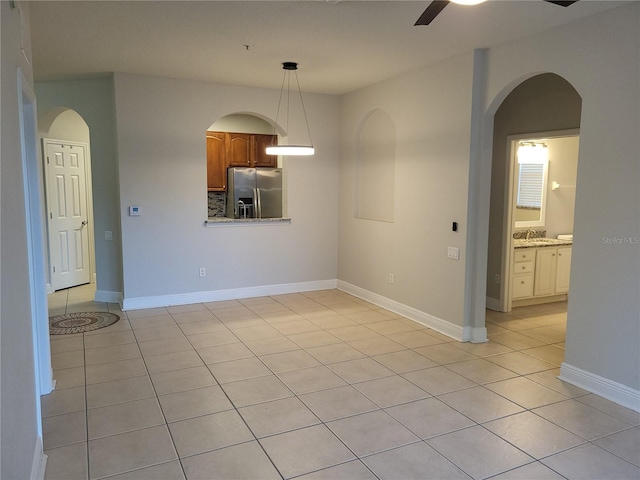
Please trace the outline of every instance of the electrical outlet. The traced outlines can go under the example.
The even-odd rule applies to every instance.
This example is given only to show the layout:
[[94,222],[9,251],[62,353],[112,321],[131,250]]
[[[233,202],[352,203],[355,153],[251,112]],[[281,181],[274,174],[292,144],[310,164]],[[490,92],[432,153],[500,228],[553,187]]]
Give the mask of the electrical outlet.
[[201,277],[205,277],[206,275],[206,271],[204,267],[203,267],[199,269],[199,276]]
[[105,241],[112,241],[113,239],[113,235],[112,231],[105,231]]
[[501,283],[500,282],[500,274],[495,274],[494,281],[497,284]]
[[390,284],[394,284],[394,274],[391,273],[389,276],[389,282]]

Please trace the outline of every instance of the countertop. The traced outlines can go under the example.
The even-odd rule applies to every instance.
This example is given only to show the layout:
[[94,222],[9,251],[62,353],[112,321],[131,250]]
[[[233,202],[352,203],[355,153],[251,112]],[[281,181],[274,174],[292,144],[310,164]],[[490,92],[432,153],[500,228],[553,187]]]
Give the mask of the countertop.
[[533,238],[529,240],[523,239],[514,239],[513,244],[515,249],[532,248],[557,247],[558,246],[572,246],[572,240],[564,240],[548,238]]
[[282,225],[291,223],[291,218],[248,218],[236,219],[224,217],[209,217],[204,223],[204,227],[231,226],[246,226],[269,225]]

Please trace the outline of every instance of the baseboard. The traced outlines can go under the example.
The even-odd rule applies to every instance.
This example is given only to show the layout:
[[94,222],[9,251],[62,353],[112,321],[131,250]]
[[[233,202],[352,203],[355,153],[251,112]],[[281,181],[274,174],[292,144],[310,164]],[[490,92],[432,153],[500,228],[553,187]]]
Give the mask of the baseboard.
[[488,342],[487,331],[486,327],[475,327],[465,326],[463,329],[463,341],[468,341],[472,343],[483,343]]
[[625,407],[640,412],[640,391],[628,387],[619,383],[584,370],[566,363],[562,363],[560,371],[559,379],[598,395]]
[[97,302],[116,303],[120,304],[122,301],[122,294],[119,292],[112,291],[96,290],[95,295],[95,301]]
[[48,456],[43,453],[43,448],[42,439],[39,435],[37,438],[34,455],[31,472],[30,480],[44,480],[47,460]]
[[502,306],[500,300],[501,299],[497,299],[490,297],[486,296],[486,308],[487,308],[494,311],[502,311]]
[[294,293],[299,293],[318,290],[335,289],[337,280],[327,280],[286,284],[270,285],[232,289],[210,291],[147,297],[125,298],[122,302],[122,307],[123,311],[199,303],[247,298]]
[[467,332],[461,327],[439,318],[398,302],[361,288],[344,281],[337,280],[337,288],[340,290],[362,299],[410,319],[459,341],[471,341],[471,331]]

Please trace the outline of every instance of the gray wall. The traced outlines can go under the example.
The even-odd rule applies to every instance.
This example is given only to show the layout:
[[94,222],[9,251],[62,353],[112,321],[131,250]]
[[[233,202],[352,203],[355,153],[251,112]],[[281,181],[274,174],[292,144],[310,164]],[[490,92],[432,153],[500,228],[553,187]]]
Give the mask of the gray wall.
[[[65,107],[75,110],[89,126],[90,136],[93,200],[97,299],[103,291],[108,297],[110,293],[120,294],[122,290],[122,265],[117,154],[116,145],[115,110],[113,80],[112,76],[80,80],[36,82],[39,117],[58,107]],[[106,241],[104,232],[108,230],[113,232],[113,241]]]
[[[572,265],[565,357],[565,363],[561,371],[564,378],[573,371],[572,381],[589,382],[590,389],[619,393],[637,408],[640,388],[640,320],[640,244],[633,239],[640,238],[640,161],[638,92],[640,88],[640,2],[633,3],[520,41],[489,49],[485,93],[487,118],[491,118],[508,93],[525,79],[538,72],[555,72],[573,85],[583,99],[580,126],[580,156],[578,167]],[[483,146],[491,143],[490,129],[482,137]],[[627,238],[630,242],[612,243],[606,239]],[[483,166],[490,165],[491,157],[483,157]]]
[[[284,157],[283,169],[287,195],[285,213],[293,219],[290,225],[204,228],[207,216],[206,153],[204,133],[217,119],[236,112],[245,112],[267,119],[275,115],[279,91],[127,74],[115,74],[119,172],[119,184],[122,224],[125,309],[131,302],[164,301],[169,297],[185,302],[192,301],[192,294],[214,295],[217,291],[336,279],[337,274],[338,144],[338,97],[323,95],[305,95],[305,105],[316,148],[314,157]],[[307,138],[305,122],[292,122],[289,140]],[[129,205],[140,205],[142,216],[128,217],[125,211]],[[198,272],[202,266],[208,275],[200,279]]]
[[504,212],[508,181],[506,177],[509,157],[507,135],[532,133],[579,128],[581,113],[581,97],[569,83],[557,75],[548,73],[535,76],[525,81],[514,89],[501,104],[494,118],[492,166],[491,171],[491,193],[489,235],[487,269],[487,297],[500,299],[501,284],[494,281],[495,275],[502,272],[502,251],[509,246],[503,245],[504,231]]
[[[17,67],[21,68],[30,84],[33,72],[23,57],[20,47],[20,20],[18,10],[9,8],[9,2],[2,1],[0,5],[1,29],[1,136],[2,140],[0,153],[1,159],[1,249],[0,352],[0,396],[1,414],[0,447],[2,458],[0,469],[0,479],[25,479],[31,477],[31,471],[38,440],[38,412],[36,404],[36,376],[34,362],[34,348],[31,315],[31,304],[25,215],[26,214],[21,156],[20,127],[18,111]],[[28,15],[28,5],[22,3],[23,14]]]
[[[472,92],[473,56],[471,52],[343,96],[341,104],[340,215],[339,280],[412,308],[429,316],[436,322],[440,320],[455,327],[452,331],[460,337],[464,320],[465,260],[468,175]],[[394,194],[392,222],[356,218],[357,177],[359,134],[370,113],[382,109],[395,127],[395,135],[388,135],[388,141],[395,140],[395,175],[388,180],[394,182],[382,195]],[[460,261],[447,258],[447,246],[460,247]],[[459,232],[452,232],[452,221],[459,222]],[[394,274],[394,284],[389,283],[389,274]]]

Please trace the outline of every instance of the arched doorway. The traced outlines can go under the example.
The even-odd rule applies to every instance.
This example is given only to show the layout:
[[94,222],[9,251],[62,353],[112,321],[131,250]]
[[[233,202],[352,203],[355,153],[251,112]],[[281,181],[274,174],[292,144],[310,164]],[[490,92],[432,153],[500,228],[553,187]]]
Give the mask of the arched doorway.
[[[572,144],[575,151],[574,176],[577,171],[577,134],[579,130],[582,110],[582,99],[574,87],[562,77],[552,73],[544,73],[525,79],[515,86],[510,86],[502,99],[496,99],[494,105],[491,168],[489,218],[486,276],[486,305],[493,310],[508,311],[512,300],[503,297],[509,289],[505,282],[511,282],[510,267],[512,248],[510,234],[514,228],[511,202],[511,193],[512,172],[516,169],[514,157],[510,149],[514,138],[540,138],[541,131],[549,133],[548,138],[555,137],[559,139],[564,136],[573,138]],[[517,329],[526,327],[527,317],[533,317],[538,314],[534,306],[536,299],[532,297],[530,310],[518,316],[515,312],[511,315],[487,313],[487,322],[492,323],[493,319],[500,318],[507,321],[513,321],[512,326]],[[533,230],[540,235],[548,229],[554,237],[559,233],[573,233],[573,207],[566,214],[572,217],[565,225],[571,225],[571,231],[555,232],[554,227],[538,222]],[[566,322],[566,303],[549,304],[548,309],[540,308],[541,315],[563,313]],[[542,186],[547,192],[551,192],[553,179],[550,175]],[[557,327],[559,336],[564,341],[564,324]],[[575,183],[574,179],[572,194],[575,200]],[[489,334],[491,339],[491,325],[487,325]],[[535,259],[530,267],[535,269]],[[537,300],[552,300],[545,298]]]
[[90,144],[89,127],[82,117],[74,110],[63,107],[56,107],[45,112],[39,117],[38,133],[41,140],[45,189],[45,199],[47,226],[48,262],[48,280],[47,287],[49,292],[95,282],[95,256]]

